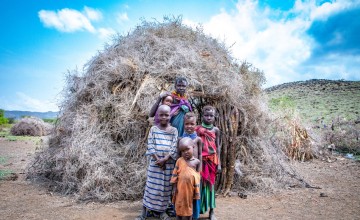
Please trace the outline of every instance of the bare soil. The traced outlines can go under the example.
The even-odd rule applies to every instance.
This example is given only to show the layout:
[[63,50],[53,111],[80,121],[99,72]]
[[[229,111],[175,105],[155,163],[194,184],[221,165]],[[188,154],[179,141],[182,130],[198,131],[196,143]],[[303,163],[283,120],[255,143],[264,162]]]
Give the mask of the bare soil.
[[[216,213],[218,219],[338,219],[360,219],[360,163],[336,155],[336,162],[317,160],[309,162],[294,164],[298,172],[313,186],[317,186],[322,189],[304,188],[296,188],[284,189],[266,196],[262,195],[248,195],[246,199],[242,199],[235,194],[231,197],[224,198],[218,195]],[[10,141],[0,138],[0,157],[5,158],[0,165],[0,170],[10,170],[16,174],[6,180],[0,180],[0,219],[95,219],[99,220],[112,219],[134,219],[141,210],[141,201],[122,201],[104,204],[91,202],[85,203],[78,203],[74,197],[58,195],[25,180],[24,169],[33,157],[37,147],[33,141]],[[204,220],[208,215],[203,215]]]

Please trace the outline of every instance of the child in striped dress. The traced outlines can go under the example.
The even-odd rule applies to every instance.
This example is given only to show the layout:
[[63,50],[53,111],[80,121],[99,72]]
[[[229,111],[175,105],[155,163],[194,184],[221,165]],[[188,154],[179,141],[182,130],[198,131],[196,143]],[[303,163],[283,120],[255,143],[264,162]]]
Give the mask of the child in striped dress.
[[172,190],[170,182],[171,177],[177,155],[177,151],[176,147],[177,143],[178,133],[177,129],[171,126],[169,122],[170,120],[170,107],[166,105],[161,105],[158,109],[159,124],[151,127],[148,137],[147,150],[146,155],[150,157],[150,162],[147,171],[147,177],[143,200],[143,209],[141,215],[136,218],[136,220],[141,220],[146,219],[146,211],[149,210],[161,213],[160,214],[160,218],[164,220],[170,220],[170,218],[165,212],[169,202]]

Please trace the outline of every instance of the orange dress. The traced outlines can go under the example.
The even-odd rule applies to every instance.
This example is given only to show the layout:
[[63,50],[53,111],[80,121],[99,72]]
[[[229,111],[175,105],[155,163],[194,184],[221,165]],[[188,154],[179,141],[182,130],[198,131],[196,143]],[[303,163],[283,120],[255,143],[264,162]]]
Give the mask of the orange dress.
[[173,201],[171,201],[175,204],[176,216],[193,216],[193,199],[197,200],[200,199],[200,174],[193,168],[188,165],[183,157],[180,157],[177,161],[170,182],[177,184],[177,193],[173,197]]

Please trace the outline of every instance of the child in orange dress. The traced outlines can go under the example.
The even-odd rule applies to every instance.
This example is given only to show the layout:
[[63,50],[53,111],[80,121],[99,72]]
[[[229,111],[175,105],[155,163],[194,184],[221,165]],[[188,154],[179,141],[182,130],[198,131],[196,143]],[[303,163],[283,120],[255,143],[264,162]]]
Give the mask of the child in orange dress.
[[179,142],[179,149],[182,155],[177,161],[170,181],[173,185],[173,203],[175,204],[176,216],[177,220],[191,220],[193,213],[193,200],[200,200],[200,160],[194,157],[193,154],[194,142],[188,137],[183,137]]
[[[184,132],[182,137],[179,137],[179,141],[183,138],[188,137],[192,139],[194,143],[194,147],[193,152],[194,157],[200,160],[200,173],[202,169],[202,153],[203,143],[201,139],[197,134],[195,130],[196,126],[196,116],[193,112],[189,112],[185,114],[184,121]],[[193,219],[196,220],[200,217],[200,200],[194,200],[193,209]],[[181,156],[180,152],[179,155]]]

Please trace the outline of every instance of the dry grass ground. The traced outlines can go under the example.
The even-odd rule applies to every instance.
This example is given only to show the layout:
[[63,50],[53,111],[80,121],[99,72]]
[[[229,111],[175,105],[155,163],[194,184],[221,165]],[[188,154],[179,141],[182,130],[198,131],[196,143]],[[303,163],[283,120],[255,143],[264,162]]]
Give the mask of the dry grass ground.
[[[298,172],[313,186],[321,187],[321,189],[297,188],[284,189],[274,194],[265,196],[261,195],[248,195],[247,199],[241,199],[237,195],[225,198],[221,197],[217,198],[217,206],[216,210],[218,219],[316,219],[358,219],[360,215],[360,163],[336,155],[337,160],[332,163],[326,161],[316,160],[304,163],[295,162],[294,165]],[[73,197],[65,197],[51,193],[43,188],[37,187],[24,179],[24,169],[34,155],[37,147],[36,141],[28,140],[22,140],[10,141],[4,138],[0,138],[0,157],[5,158],[0,165],[0,170],[7,169],[18,174],[19,178],[14,181],[8,181],[0,180],[0,219],[95,219],[99,220],[118,219],[133,219],[138,214],[141,207],[141,201],[127,201],[108,203],[78,203]],[[320,197],[320,193],[324,193],[325,197]]]

